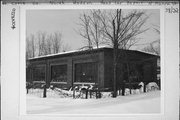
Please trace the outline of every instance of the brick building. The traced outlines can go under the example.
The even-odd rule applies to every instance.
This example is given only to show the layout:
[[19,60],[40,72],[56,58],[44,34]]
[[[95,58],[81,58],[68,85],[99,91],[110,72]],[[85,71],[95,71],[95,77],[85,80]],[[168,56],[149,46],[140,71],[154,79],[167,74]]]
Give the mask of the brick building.
[[[82,85],[82,84],[86,85],[92,84],[96,85],[100,88],[113,88],[113,49],[104,47],[105,48],[101,48],[90,50],[77,51],[60,53],[56,54],[33,58],[27,60],[26,77],[26,81],[31,82],[46,83],[48,87],[51,83],[59,87],[64,88],[68,88],[75,85]],[[138,82],[142,81],[147,83],[152,81],[157,82],[157,61],[160,57],[155,55],[143,52],[131,50],[120,50],[119,48],[118,53],[119,55],[117,69],[117,87],[121,85],[122,81],[131,82]]]

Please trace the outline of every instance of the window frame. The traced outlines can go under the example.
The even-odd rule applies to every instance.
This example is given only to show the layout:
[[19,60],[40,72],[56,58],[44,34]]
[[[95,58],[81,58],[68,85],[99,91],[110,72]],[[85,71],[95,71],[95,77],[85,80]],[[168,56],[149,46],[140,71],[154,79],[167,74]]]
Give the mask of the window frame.
[[[74,66],[74,83],[97,83],[98,79],[98,64],[95,60],[95,63],[94,61],[92,62],[85,62],[75,63]],[[76,69],[77,65],[81,65],[77,67],[81,67],[80,68],[79,73],[79,75],[77,75],[77,68]],[[86,77],[84,78],[87,80],[82,80],[83,75],[80,74],[83,73],[84,70]],[[90,82],[89,80],[87,81],[88,76],[92,76],[92,80]],[[86,67],[89,66],[94,66],[90,68],[88,68]],[[77,80],[78,76],[80,78],[80,80]],[[90,74],[86,74],[87,73],[92,73]],[[87,71],[91,70],[90,71],[90,72]],[[84,65],[86,66],[83,66]]]
[[[67,83],[68,79],[68,65],[66,64],[54,64],[50,65],[50,82],[53,83]],[[53,80],[53,76],[52,71],[53,73],[52,68],[55,66],[66,66],[66,80],[64,81],[53,81],[52,78]],[[63,77],[63,79],[64,79],[64,78]]]

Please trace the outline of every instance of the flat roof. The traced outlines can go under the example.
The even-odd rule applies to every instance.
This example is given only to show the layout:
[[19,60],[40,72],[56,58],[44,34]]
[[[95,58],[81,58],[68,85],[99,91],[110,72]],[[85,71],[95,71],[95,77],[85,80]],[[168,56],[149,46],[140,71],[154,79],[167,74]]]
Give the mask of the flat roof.
[[[32,60],[39,59],[54,57],[68,55],[74,55],[79,53],[80,54],[86,53],[89,52],[95,52],[102,51],[106,49],[106,50],[110,49],[108,50],[113,50],[113,48],[105,46],[104,47],[89,49],[84,50],[82,49],[69,51],[65,52],[61,52],[59,53],[46,55],[34,57],[35,58],[30,58],[27,60]],[[129,51],[141,53],[151,55],[159,57],[157,56],[160,56],[152,53],[139,50],[132,50],[118,49],[120,50]]]

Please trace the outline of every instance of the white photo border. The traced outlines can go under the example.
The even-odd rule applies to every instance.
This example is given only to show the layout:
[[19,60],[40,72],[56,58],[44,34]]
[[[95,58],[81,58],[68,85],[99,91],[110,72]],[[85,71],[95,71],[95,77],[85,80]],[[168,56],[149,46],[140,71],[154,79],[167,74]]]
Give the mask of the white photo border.
[[[178,111],[179,103],[178,105],[179,97],[179,63],[179,52],[178,50],[179,46],[178,37],[179,29],[175,28],[176,31],[172,32],[173,27],[179,26],[178,21],[179,17],[165,14],[165,6],[134,6],[124,5],[126,6],[119,5],[57,5],[31,5],[17,6],[9,5],[7,6],[3,5],[1,9],[2,9],[1,14],[3,16],[2,23],[2,52],[1,56],[2,60],[2,83],[1,81],[2,87],[2,98],[1,102],[2,108],[1,114],[3,119],[8,120],[29,120],[33,119],[38,120],[47,120],[51,119],[55,120],[64,119],[77,119],[79,120],[90,119],[107,120],[112,119],[119,120],[117,119],[130,120],[147,120],[174,119],[172,120],[178,119]],[[25,76],[26,78],[25,71],[26,71],[25,66],[25,49],[26,27],[26,10],[35,9],[89,9],[97,8],[112,9],[120,8],[133,9],[160,9],[160,22],[161,42],[161,83],[162,87],[161,94],[161,114],[122,114],[118,115],[114,114],[110,115],[85,115],[87,114],[79,115],[53,115],[46,115],[42,114],[38,115],[34,115],[26,114],[26,109]],[[10,29],[11,24],[10,17],[12,8],[16,8],[16,24],[17,28],[14,30]],[[172,26],[166,22],[170,21],[175,23]],[[174,86],[174,90],[170,88]],[[10,69],[10,75],[8,72]],[[10,86],[11,90],[8,89]],[[170,74],[169,72],[174,72]]]

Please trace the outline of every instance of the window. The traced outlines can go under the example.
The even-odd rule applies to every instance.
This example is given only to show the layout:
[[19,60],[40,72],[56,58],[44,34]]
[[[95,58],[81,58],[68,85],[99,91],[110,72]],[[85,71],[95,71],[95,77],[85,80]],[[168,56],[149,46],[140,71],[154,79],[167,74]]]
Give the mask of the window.
[[55,65],[51,66],[51,81],[54,82],[67,82],[67,65]]
[[34,68],[33,71],[33,81],[45,81],[45,66],[38,66]]
[[97,80],[97,63],[93,62],[91,63],[81,63],[75,64],[75,82],[96,82]]

